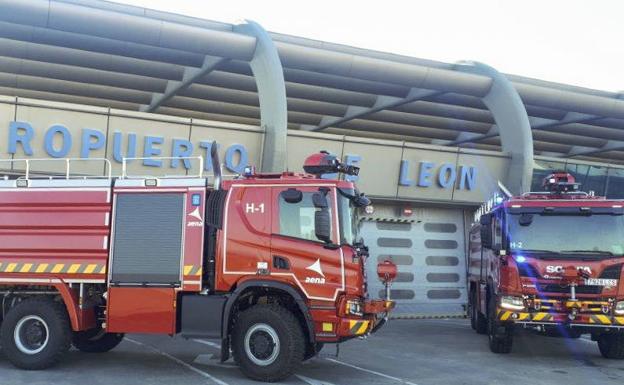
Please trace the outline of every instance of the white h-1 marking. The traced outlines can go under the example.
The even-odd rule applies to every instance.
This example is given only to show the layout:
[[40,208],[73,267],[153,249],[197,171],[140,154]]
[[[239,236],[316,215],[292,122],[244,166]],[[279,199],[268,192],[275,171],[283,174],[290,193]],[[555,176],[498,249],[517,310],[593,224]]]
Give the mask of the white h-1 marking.
[[264,213],[264,203],[260,203],[257,207],[254,203],[246,203],[245,210],[246,213],[258,213],[256,212]]

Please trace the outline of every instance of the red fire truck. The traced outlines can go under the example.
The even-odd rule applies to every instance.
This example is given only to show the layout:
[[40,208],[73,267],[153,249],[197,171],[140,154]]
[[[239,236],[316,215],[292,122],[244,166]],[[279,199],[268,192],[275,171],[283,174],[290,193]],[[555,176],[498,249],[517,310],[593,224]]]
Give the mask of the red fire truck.
[[624,201],[610,200],[579,191],[579,185],[570,174],[559,172],[544,178],[543,188],[547,191],[526,193],[516,197],[497,197],[486,204],[477,212],[476,221],[470,232],[469,312],[472,326],[479,334],[488,334],[490,350],[496,353],[510,353],[512,346],[514,326],[532,328],[549,335],[577,338],[584,334],[591,334],[592,340],[597,341],[600,352],[605,358],[624,359]]
[[[189,338],[221,338],[221,360],[227,360],[231,353],[244,374],[255,380],[276,381],[288,377],[301,361],[315,355],[325,343],[338,343],[375,332],[383,325],[394,302],[368,299],[364,268],[367,249],[358,235],[358,209],[370,203],[349,181],[320,179],[321,174],[332,172],[357,173],[358,169],[341,163],[337,158],[324,152],[307,158],[303,173],[260,174],[248,167],[243,175],[222,182],[216,149],[213,145],[212,160],[215,175],[210,186],[201,174],[195,177],[128,177],[125,159],[122,176],[101,178],[71,177],[69,170],[70,160],[66,160],[67,174],[61,178],[34,178],[27,160],[25,177],[0,179],[0,291],[2,295],[0,342],[8,361],[23,369],[44,369],[58,362],[71,345],[84,352],[106,352],[119,344],[125,333],[179,334]],[[387,265],[380,270],[387,279]]]

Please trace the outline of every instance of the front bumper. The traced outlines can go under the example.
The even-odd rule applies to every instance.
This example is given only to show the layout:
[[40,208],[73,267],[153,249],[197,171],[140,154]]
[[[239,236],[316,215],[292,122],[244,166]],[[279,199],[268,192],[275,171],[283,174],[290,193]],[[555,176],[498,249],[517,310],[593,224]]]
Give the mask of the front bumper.
[[551,312],[537,311],[533,312],[525,311],[512,311],[500,308],[497,310],[498,320],[502,322],[507,322],[523,324],[564,325],[577,326],[598,327],[624,328],[624,316],[615,316],[597,313],[578,313],[575,317],[571,317],[569,312]]
[[363,304],[363,311],[364,315],[362,317],[348,316],[333,317],[329,319],[319,322],[321,331],[319,333],[317,329],[316,339],[320,342],[340,342],[374,333],[380,329],[385,324],[387,315],[395,306],[395,301],[377,300],[366,300]]

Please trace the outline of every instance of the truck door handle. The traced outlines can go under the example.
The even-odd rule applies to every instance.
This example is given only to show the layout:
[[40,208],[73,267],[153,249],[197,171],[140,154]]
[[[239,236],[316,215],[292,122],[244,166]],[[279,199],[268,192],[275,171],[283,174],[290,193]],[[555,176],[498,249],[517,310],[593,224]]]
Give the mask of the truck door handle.
[[281,270],[289,270],[290,268],[290,264],[287,258],[277,255],[273,255],[273,268]]

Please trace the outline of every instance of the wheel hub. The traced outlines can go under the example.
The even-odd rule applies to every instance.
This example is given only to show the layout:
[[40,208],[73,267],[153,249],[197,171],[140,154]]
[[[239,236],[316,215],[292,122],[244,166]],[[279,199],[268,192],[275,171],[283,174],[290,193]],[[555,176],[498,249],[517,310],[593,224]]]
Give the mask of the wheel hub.
[[276,331],[270,326],[266,324],[255,324],[247,332],[245,336],[245,350],[248,357],[251,361],[260,366],[266,366],[272,364],[278,357],[280,350],[280,345],[279,338]]
[[39,316],[31,315],[22,318],[17,324],[14,331],[14,341],[18,349],[23,353],[31,355],[39,353],[46,347],[49,340],[49,331],[47,323]]

